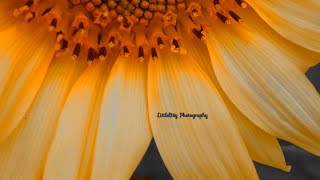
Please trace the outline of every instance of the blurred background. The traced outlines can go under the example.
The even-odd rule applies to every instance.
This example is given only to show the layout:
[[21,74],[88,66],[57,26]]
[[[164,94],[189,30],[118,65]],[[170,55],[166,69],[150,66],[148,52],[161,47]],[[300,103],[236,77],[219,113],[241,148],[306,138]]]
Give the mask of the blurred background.
[[[255,162],[256,169],[261,180],[320,180],[320,157],[315,156],[303,150],[296,146],[284,141],[279,140],[286,159],[287,164],[292,166],[291,172],[289,173],[267,166]],[[139,165],[136,170],[133,176],[133,179],[168,180],[173,179],[170,175],[165,166],[160,156],[154,141],[153,139],[147,151]],[[320,63],[317,66],[310,68],[306,75],[318,91],[320,94]]]

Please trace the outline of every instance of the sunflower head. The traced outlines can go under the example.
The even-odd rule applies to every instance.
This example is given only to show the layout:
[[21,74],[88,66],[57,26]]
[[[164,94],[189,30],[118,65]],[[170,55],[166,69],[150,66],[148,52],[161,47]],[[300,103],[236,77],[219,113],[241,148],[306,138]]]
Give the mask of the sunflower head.
[[259,179],[252,160],[287,171],[291,168],[287,165],[277,138],[283,139],[299,146],[316,155],[320,155],[320,96],[303,74],[306,69],[319,61],[320,53],[320,1],[316,0],[233,0],[13,0],[7,1],[1,0],[0,8],[0,179],[129,179],[143,156],[152,138],[154,138],[162,158],[171,175],[176,179]]
[[[248,5],[242,0],[215,0],[212,2],[204,0],[197,1],[191,0],[130,0],[80,0],[65,0],[51,1],[30,0],[26,2],[17,1],[13,14],[15,18],[23,17],[25,22],[37,21],[37,23],[46,24],[51,32],[55,32],[56,40],[55,50],[63,54],[67,49],[74,59],[77,59],[82,49],[87,52],[87,60],[90,65],[96,59],[105,60],[109,50],[114,47],[121,47],[123,55],[127,57],[133,52],[141,62],[147,57],[152,57],[153,60],[158,59],[157,51],[161,50],[167,41],[170,46],[171,51],[175,53],[186,53],[186,49],[183,46],[183,37],[179,31],[183,31],[187,32],[189,36],[193,36],[204,41],[206,40],[205,32],[203,27],[212,23],[212,21],[219,20],[226,24],[230,24],[230,19],[242,24],[242,19],[233,10],[239,8],[244,8]],[[69,50],[70,44],[74,44],[71,50]]]

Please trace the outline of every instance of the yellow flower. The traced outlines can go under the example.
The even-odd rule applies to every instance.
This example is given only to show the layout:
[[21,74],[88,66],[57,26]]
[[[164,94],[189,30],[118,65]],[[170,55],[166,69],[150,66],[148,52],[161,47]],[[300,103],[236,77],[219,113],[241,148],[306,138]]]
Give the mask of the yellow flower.
[[[286,165],[277,137],[286,140],[316,155],[320,155],[320,95],[304,75],[307,68],[317,63],[320,58],[320,0],[247,0],[247,4],[242,0],[53,0],[1,0],[0,7],[0,179],[67,179],[129,179],[141,159],[153,136],[166,167],[175,179],[258,179],[252,160],[287,171],[291,168]],[[157,117],[157,113],[174,113],[207,114],[208,118],[182,118]]]

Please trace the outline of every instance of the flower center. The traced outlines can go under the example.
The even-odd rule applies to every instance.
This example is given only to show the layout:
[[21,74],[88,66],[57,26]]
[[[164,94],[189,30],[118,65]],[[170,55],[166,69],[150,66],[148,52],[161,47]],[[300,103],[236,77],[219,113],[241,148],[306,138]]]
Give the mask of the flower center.
[[72,51],[72,58],[77,59],[81,50],[86,50],[88,63],[96,59],[105,60],[109,50],[115,47],[121,48],[123,56],[129,56],[130,53],[135,53],[141,62],[145,57],[150,55],[155,61],[157,58],[157,52],[164,47],[166,40],[170,43],[172,52],[179,53],[186,53],[185,49],[180,45],[181,37],[179,33],[181,28],[189,34],[194,36],[202,40],[206,39],[203,27],[211,21],[217,19],[226,24],[230,24],[230,18],[241,24],[242,20],[233,10],[238,7],[245,8],[247,4],[242,0],[25,0],[25,2],[14,10],[14,17],[25,15],[25,22],[30,22],[36,19],[44,19],[44,22],[48,24],[50,31],[56,32],[56,51],[60,52],[64,52],[69,48],[71,43],[75,45]]

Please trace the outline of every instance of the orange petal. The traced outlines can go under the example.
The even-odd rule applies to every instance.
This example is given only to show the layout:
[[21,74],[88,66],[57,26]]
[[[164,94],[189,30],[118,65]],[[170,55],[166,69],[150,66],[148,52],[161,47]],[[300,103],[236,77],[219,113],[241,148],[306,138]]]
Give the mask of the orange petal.
[[259,127],[272,135],[289,141],[315,154],[320,155],[320,147],[319,143],[320,137],[320,98],[318,93],[301,71],[292,63],[291,59],[296,57],[291,54],[289,50],[280,47],[275,44],[273,39],[269,39],[257,31],[253,31],[248,28],[244,28],[237,25],[225,26],[221,23],[217,22],[214,27],[209,29],[208,38],[208,46],[214,69],[218,79],[223,89],[234,104],[253,122]]
[[239,128],[240,133],[244,141],[249,152],[250,156],[254,161],[277,168],[287,171],[289,171],[291,167],[286,166],[286,164],[283,153],[279,144],[277,138],[265,132],[256,126],[234,106],[230,101],[221,88],[219,83],[214,74],[209,53],[205,44],[198,39],[194,38],[192,39],[185,39],[185,45],[188,52],[206,73],[210,78],[213,83],[219,92],[227,106],[234,120]]
[[0,179],[38,179],[42,178],[45,159],[50,146],[51,141],[56,128],[56,121],[59,116],[71,87],[81,71],[82,71],[84,63],[81,64],[78,62],[71,61],[71,58],[67,58],[63,59],[54,59],[48,70],[46,77],[33,103],[20,126],[16,129],[8,139],[0,144]]
[[304,72],[305,72],[311,67],[319,63],[320,61],[320,54],[304,48],[295,44],[290,41],[289,41],[281,36],[269,26],[266,22],[262,20],[259,16],[251,7],[247,7],[246,9],[242,9],[236,10],[235,11],[239,16],[243,18],[244,22],[241,26],[243,28],[249,29],[249,30],[254,32],[258,32],[266,38],[271,39],[272,39],[274,45],[278,47],[282,51],[287,52],[293,57],[289,59],[288,59],[298,67]]
[[[42,83],[54,53],[53,44],[54,46],[54,38],[48,38],[47,30],[43,27],[39,27],[38,32],[34,34],[41,37],[34,48],[31,46],[33,53],[29,55],[30,49],[27,49],[26,45],[12,44],[18,48],[2,55],[7,58],[0,60],[2,61],[6,60],[11,61],[6,68],[7,68],[6,73],[10,73],[10,77],[8,77],[9,74],[3,77],[7,82],[0,88],[3,90],[0,95],[0,142],[7,138],[10,133],[14,130],[20,122],[33,101]],[[28,56],[24,57],[17,54],[27,53]]]
[[92,179],[129,179],[138,165],[147,149],[152,137],[151,131],[147,115],[147,96],[146,92],[147,78],[147,67],[145,62],[140,62],[133,54],[129,57],[119,57],[111,71],[104,93],[103,100],[103,104],[101,110],[101,119],[99,125],[96,143],[94,159]]
[[[159,52],[159,62],[150,61],[148,73],[148,101],[152,131],[158,148],[162,158],[171,175],[176,179],[208,179],[214,177],[218,179],[258,179],[257,175],[249,155],[235,124],[217,91],[205,74],[189,55],[172,54],[169,49]],[[179,113],[201,113],[203,112],[208,114],[208,119],[179,118]],[[161,118],[157,117],[158,113],[164,113],[169,112],[177,113],[179,119],[165,117]]]
[[281,35],[291,41],[297,44],[314,51],[320,53],[320,13],[320,2],[316,0],[306,0],[302,1],[298,0],[267,0],[269,1],[261,0],[247,0],[247,1],[261,17],[263,19],[274,29]]
[[95,121],[99,121],[99,119],[93,119],[94,114],[100,106],[98,97],[104,87],[103,82],[105,83],[113,63],[108,62],[112,59],[103,62],[102,61],[91,64],[79,78],[75,83],[71,90],[57,124],[57,128],[52,145],[51,146],[46,163],[44,175],[44,179],[77,179],[80,173],[79,170],[81,166],[85,166],[87,162],[83,162],[83,157],[86,151],[88,144],[86,143],[89,136],[90,127],[94,125]]

